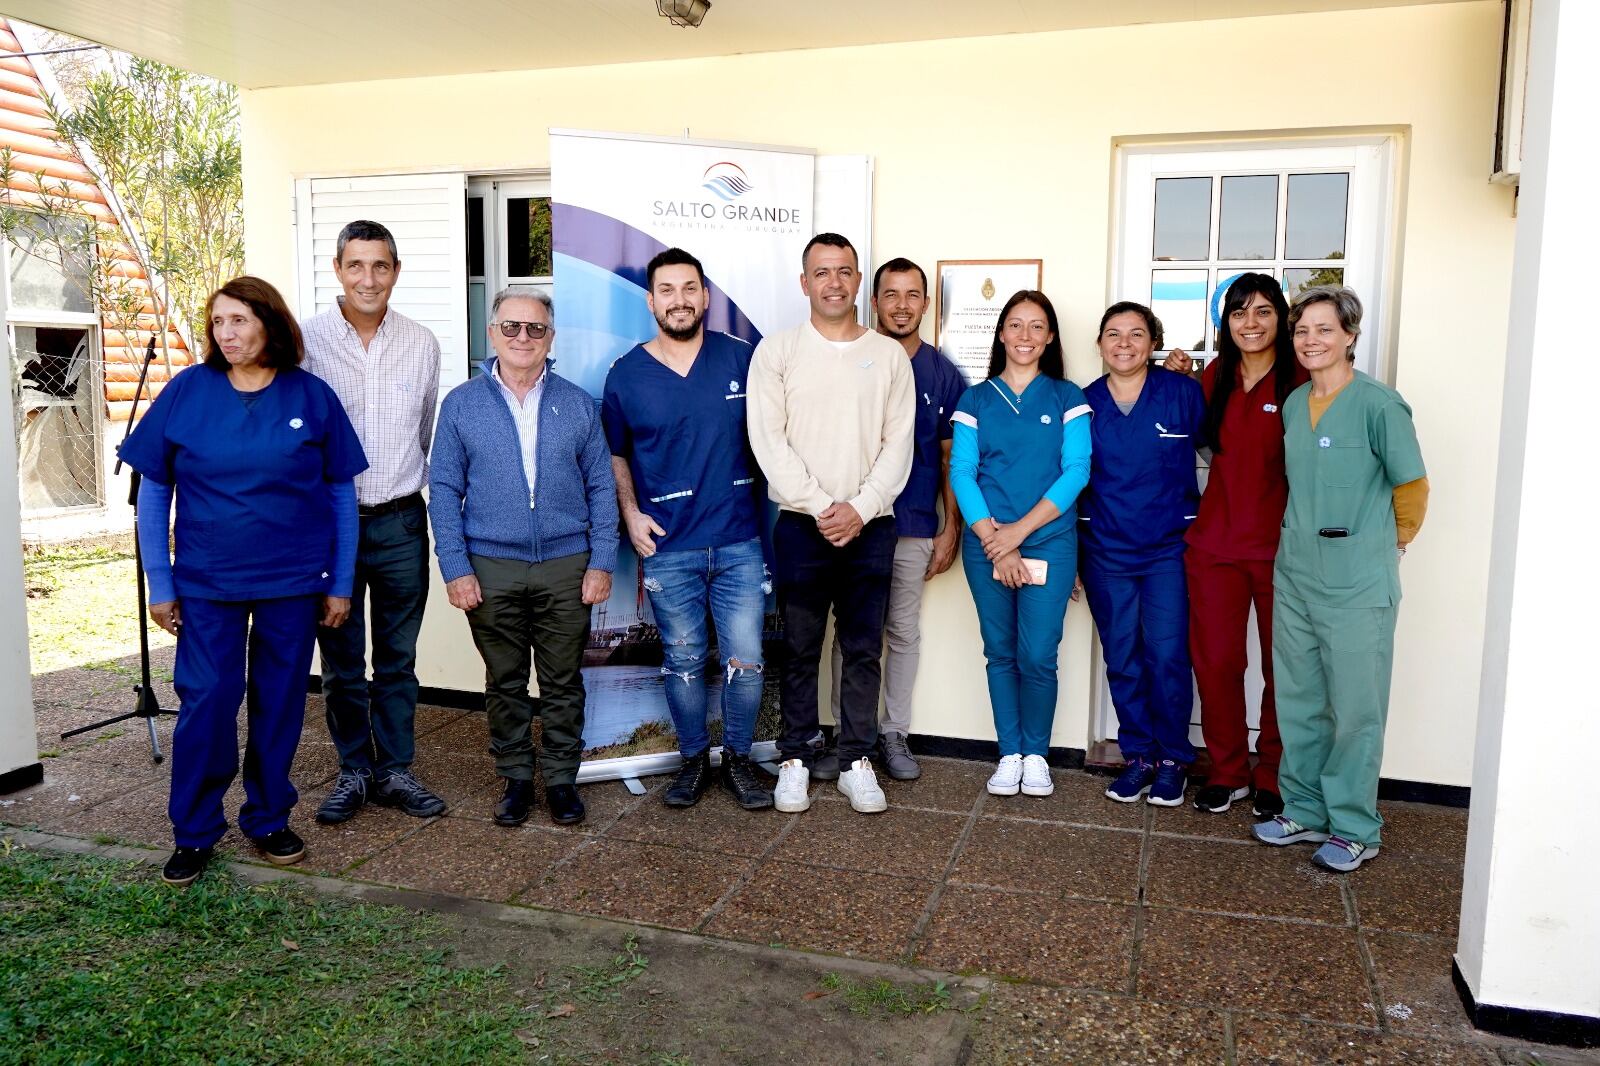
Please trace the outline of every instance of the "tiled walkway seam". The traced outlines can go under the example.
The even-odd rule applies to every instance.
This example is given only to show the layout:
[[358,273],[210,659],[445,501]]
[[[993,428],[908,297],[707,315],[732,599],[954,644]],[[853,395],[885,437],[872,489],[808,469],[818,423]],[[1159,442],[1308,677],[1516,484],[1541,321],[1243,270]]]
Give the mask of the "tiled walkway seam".
[[1151,832],[1154,821],[1154,813],[1147,803],[1145,812],[1144,829],[1142,834],[1137,879],[1133,939],[1130,954],[1127,994],[1131,997],[1137,997],[1137,983],[1145,929],[1147,904],[1146,895],[1151,846]]
[[749,885],[766,862],[774,856],[798,823],[799,813],[787,816],[786,823],[761,854],[751,861],[742,875],[725,891],[712,904],[690,931],[699,933],[724,910],[728,903]]
[[943,869],[908,940],[903,956],[907,960],[913,959],[922,946],[922,942],[936,912],[944,891],[975,826],[981,816],[987,797],[987,788],[980,788]]
[[1381,992],[1376,965],[1359,920],[1359,914],[1354,887],[1348,877],[1341,880],[1340,887],[1355,934],[1355,939],[1359,957],[1370,991],[1372,1007],[1379,1030],[1385,1033],[1391,1032],[1385,1001]]

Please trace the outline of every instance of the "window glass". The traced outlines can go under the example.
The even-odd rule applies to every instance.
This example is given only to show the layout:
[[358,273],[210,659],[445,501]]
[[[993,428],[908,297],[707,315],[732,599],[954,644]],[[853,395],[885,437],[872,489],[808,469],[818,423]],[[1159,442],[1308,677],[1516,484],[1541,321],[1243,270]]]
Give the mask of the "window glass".
[[1278,175],[1238,175],[1221,178],[1221,192],[1218,259],[1223,260],[1268,260],[1274,258],[1276,249]]
[[484,198],[480,196],[469,196],[467,200],[467,247],[468,275],[472,277],[481,277],[485,275],[485,260],[483,227],[484,205]]
[[13,311],[35,310],[88,313],[92,311],[91,271],[95,249],[92,224],[86,220],[61,218],[23,211],[14,214],[9,236],[9,265],[11,289],[11,307]]
[[547,277],[553,274],[551,247],[551,222],[550,201],[548,197],[511,198],[506,201],[506,243],[508,258],[507,277]]
[[1208,177],[1160,178],[1155,183],[1154,246],[1153,259],[1163,261],[1206,260],[1209,250],[1212,178]]
[[1203,351],[1206,346],[1206,327],[1208,284],[1208,270],[1172,270],[1158,269],[1152,271],[1150,307],[1163,324],[1165,336],[1164,351],[1175,347],[1191,351]]
[[1345,251],[1349,175],[1345,173],[1322,173],[1318,174],[1293,174],[1288,177],[1285,259],[1336,259],[1344,257]]
[[1284,270],[1283,285],[1286,296],[1291,302],[1307,288],[1324,285],[1338,286],[1343,284],[1344,272],[1343,268],[1325,268],[1288,268]]

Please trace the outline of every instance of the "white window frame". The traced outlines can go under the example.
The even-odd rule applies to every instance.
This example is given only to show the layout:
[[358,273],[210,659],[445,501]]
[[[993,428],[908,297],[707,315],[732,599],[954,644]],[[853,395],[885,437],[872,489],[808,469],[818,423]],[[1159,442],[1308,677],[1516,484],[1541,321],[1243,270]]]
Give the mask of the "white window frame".
[[[1150,294],[1156,180],[1161,178],[1255,174],[1293,174],[1346,171],[1351,174],[1347,205],[1344,281],[1361,296],[1364,308],[1362,335],[1356,350],[1356,367],[1382,381],[1393,381],[1393,327],[1391,310],[1396,287],[1397,209],[1400,153],[1397,135],[1379,135],[1336,138],[1296,138],[1207,143],[1128,144],[1117,147],[1112,224],[1112,253],[1106,302],[1128,299],[1147,304]],[[1099,641],[1096,637],[1094,663],[1094,708],[1090,717],[1089,745],[1116,740],[1118,724]],[[1157,269],[1277,269],[1327,265],[1328,261],[1268,260],[1216,260],[1220,225],[1210,226],[1207,261],[1173,261]],[[1248,621],[1245,691],[1251,750],[1258,734],[1259,702],[1262,689],[1257,631],[1253,610]],[[1190,741],[1201,747],[1200,702],[1196,691],[1190,730]],[[1278,231],[1282,233],[1287,209],[1287,183],[1283,183],[1278,198]],[[1212,219],[1219,219],[1221,180],[1212,180]]]

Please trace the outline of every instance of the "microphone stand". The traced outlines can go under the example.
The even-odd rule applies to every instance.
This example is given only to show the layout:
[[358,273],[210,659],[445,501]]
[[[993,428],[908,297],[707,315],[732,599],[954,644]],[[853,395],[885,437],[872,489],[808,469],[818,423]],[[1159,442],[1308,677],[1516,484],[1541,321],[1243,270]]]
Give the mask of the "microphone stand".
[[[148,594],[137,528],[138,509],[137,500],[141,479],[139,472],[131,471],[130,502],[134,510],[135,524],[134,543],[137,595],[137,617],[140,645],[141,669],[141,683],[134,686],[135,706],[133,710],[92,724],[61,733],[63,740],[135,717],[143,718],[146,723],[152,759],[157,765],[165,760],[154,722],[158,715],[177,715],[177,711],[163,709],[159,704],[152,682],[148,626]],[[156,357],[156,339],[153,334],[146,349],[129,418],[122,439],[125,444],[136,419],[139,403],[146,389],[148,371]],[[120,474],[123,464],[120,456],[112,474]]]

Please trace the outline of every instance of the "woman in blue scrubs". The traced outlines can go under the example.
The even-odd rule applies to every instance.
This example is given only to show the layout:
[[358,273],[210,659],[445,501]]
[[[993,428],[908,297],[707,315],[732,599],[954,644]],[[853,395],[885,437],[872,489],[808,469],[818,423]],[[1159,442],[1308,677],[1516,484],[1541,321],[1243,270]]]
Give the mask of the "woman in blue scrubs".
[[1082,392],[1065,378],[1057,315],[1042,292],[1023,290],[1010,297],[1001,312],[993,342],[988,379],[966,390],[954,412],[950,481],[968,526],[961,558],[978,613],[1001,761],[986,785],[990,794],[1048,796],[1054,789],[1046,760],[1057,696],[1057,655],[1076,565],[1075,501],[1090,475],[1089,411]]
[[1097,342],[1108,373],[1084,390],[1092,412],[1093,458],[1091,477],[1079,509],[1080,576],[1101,641],[1110,688],[1118,718],[1118,743],[1127,768],[1105,792],[1112,800],[1174,807],[1182,803],[1194,752],[1187,736],[1193,703],[1193,682],[1188,646],[1188,607],[1184,566],[1185,534],[1197,513],[1199,499],[1195,452],[1205,411],[1204,391],[1192,378],[1151,365],[1151,355],[1164,341],[1160,320],[1144,305],[1126,302],[1111,305],[1102,317]]
[[[302,337],[280,294],[269,283],[247,276],[231,280],[207,300],[206,359],[169,381],[119,452],[141,477],[138,534],[150,588],[150,617],[178,638],[174,682],[181,706],[172,741],[172,780],[169,806],[176,846],[162,873],[168,883],[188,884],[202,873],[227,825],[222,799],[239,769],[236,717],[243,700],[248,716],[240,831],[276,865],[298,862],[305,845],[286,823],[298,796],[289,776],[302,727],[307,679],[318,624],[337,627],[349,616],[358,522],[353,478],[368,466],[361,446],[332,388],[302,369]],[[175,556],[169,558],[167,529],[176,489]]]

